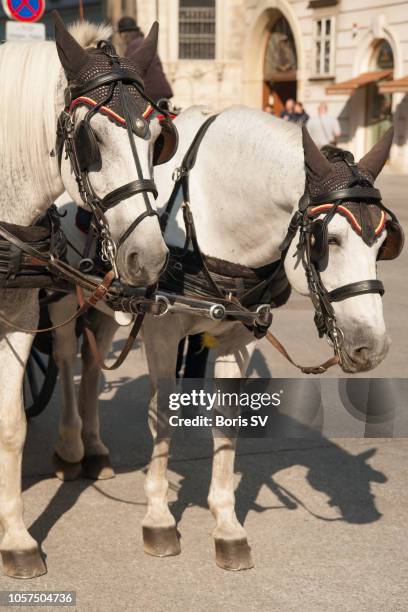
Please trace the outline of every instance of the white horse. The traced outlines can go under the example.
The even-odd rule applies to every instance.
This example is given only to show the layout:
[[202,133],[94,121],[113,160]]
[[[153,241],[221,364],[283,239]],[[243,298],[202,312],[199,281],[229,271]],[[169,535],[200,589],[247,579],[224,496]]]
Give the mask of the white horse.
[[[201,249],[206,255],[256,268],[280,259],[279,246],[305,187],[306,180],[318,186],[329,178],[341,182],[333,168],[307,136],[302,144],[302,133],[299,128],[261,112],[242,107],[233,107],[222,112],[208,130],[199,150],[196,164],[190,176],[190,203]],[[160,556],[179,554],[180,550],[174,518],[170,512],[167,499],[168,483],[166,475],[171,433],[166,425],[167,401],[160,405],[157,392],[160,381],[171,381],[170,390],[176,386],[174,378],[179,340],[187,335],[207,331],[217,338],[215,377],[243,377],[257,340],[242,324],[235,322],[219,323],[195,316],[171,313],[161,318],[145,317],[143,333],[152,386],[149,421],[154,447],[145,487],[149,507],[143,522],[145,552]],[[71,343],[58,339],[61,331],[56,332],[56,344],[64,349],[59,355],[61,381],[65,395],[57,450],[78,463],[85,454],[108,455],[100,436],[97,406],[99,371],[85,339],[83,347],[84,361],[78,408],[71,377],[76,344],[72,330]],[[237,520],[234,507],[234,473],[235,439],[215,436],[212,479],[208,501],[216,522],[214,533],[217,565],[227,569],[245,569],[253,565],[245,530]],[[378,294],[365,294],[334,304],[335,313],[344,335],[343,369],[351,373],[373,368],[385,358],[389,344],[383,317],[382,301]],[[328,291],[355,281],[376,278],[376,257],[386,235],[384,231],[372,246],[368,246],[352,229],[344,217],[336,214],[329,224],[329,262],[321,277]],[[172,175],[208,114],[202,107],[193,107],[176,118],[180,139],[179,149],[174,159],[155,171],[160,203],[164,207],[172,188]],[[392,138],[388,134],[359,163],[360,168],[376,179],[388,156]],[[303,268],[294,256],[297,242],[295,237],[285,258],[285,270],[291,286],[303,295],[308,295],[308,288]],[[102,353],[110,346],[116,327],[112,319],[94,312],[97,337]],[[184,246],[185,234],[182,214],[179,205],[166,231],[166,243],[176,246]],[[68,478],[80,474],[75,463],[71,472],[66,465]],[[53,305],[53,317],[65,307],[61,305]],[[102,470],[100,477],[110,477],[112,472]],[[77,428],[69,430],[68,425],[74,421]]]
[[[28,226],[32,224],[65,189],[79,206],[83,205],[68,159],[62,154],[60,167],[57,158],[49,156],[56,142],[57,119],[64,107],[64,90],[67,84],[66,76],[86,67],[92,54],[83,47],[95,47],[97,42],[109,38],[112,30],[85,23],[72,28],[72,36],[56,16],[56,39],[58,51],[54,42],[24,43],[6,43],[0,47],[0,79],[1,85],[0,108],[0,221]],[[0,325],[0,357],[2,365],[0,373],[0,524],[4,532],[0,548],[6,574],[15,577],[35,577],[45,572],[45,566],[37,544],[24,526],[21,492],[21,460],[26,431],[25,416],[22,403],[22,380],[34,335]],[[100,197],[137,178],[126,131],[98,113],[92,120],[92,127],[100,146],[102,166],[101,171],[89,173],[93,187]],[[142,222],[118,252],[117,265],[120,276],[132,284],[154,282],[163,266],[167,253],[156,217],[151,216]],[[16,326],[33,329],[38,325],[38,290],[2,290],[0,300],[0,313]],[[144,200],[139,193],[105,213],[115,241],[126,231],[134,219],[145,210]],[[150,130],[145,138],[137,138],[137,147],[144,176],[151,179],[152,144],[160,131],[158,120],[150,123]],[[150,63],[157,48],[157,26],[137,55],[129,59],[142,77]],[[85,115],[85,109],[81,106],[76,109],[75,124]]]

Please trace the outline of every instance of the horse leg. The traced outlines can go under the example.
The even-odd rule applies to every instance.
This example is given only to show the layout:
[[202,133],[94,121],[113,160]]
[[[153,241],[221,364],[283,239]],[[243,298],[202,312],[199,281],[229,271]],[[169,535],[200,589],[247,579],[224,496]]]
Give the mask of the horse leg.
[[[71,481],[79,477],[81,473],[81,463],[84,453],[84,449],[81,436],[82,420],[79,413],[74,380],[74,366],[77,358],[78,342],[75,331],[75,321],[53,331],[53,349],[54,357],[59,369],[59,377],[61,389],[61,404],[58,439],[55,445],[53,460],[56,477],[64,481]],[[77,303],[74,296],[69,296],[54,304],[49,304],[49,313],[51,321],[55,325],[66,320],[75,309]]]
[[[82,470],[83,476],[93,479],[109,479],[115,476],[111,463],[108,449],[102,441],[100,435],[100,425],[98,405],[99,388],[101,371],[99,366],[95,360],[85,334],[82,349],[82,373],[79,394],[79,410],[82,420],[82,438],[85,452],[82,464]],[[113,338],[118,327],[113,318],[95,310],[89,318],[92,329],[94,333],[101,356],[106,356],[112,344]]]
[[[214,452],[211,483],[208,499],[210,509],[216,521],[216,526],[213,534],[215,542],[216,560],[217,565],[223,569],[234,570],[248,569],[254,566],[245,530],[238,521],[235,512],[234,469],[236,442],[236,437],[222,434],[213,428]],[[256,342],[245,328],[237,330],[238,338],[234,331],[224,340],[220,339],[218,347],[215,368],[215,378],[238,378],[244,375]],[[235,346],[231,346],[231,337],[235,340]]]
[[[2,366],[0,371],[0,523],[3,529],[3,537],[0,548],[5,573],[9,576],[17,578],[34,578],[47,572],[38,545],[28,532],[23,521],[23,507],[21,486],[22,468],[22,454],[26,433],[26,419],[22,399],[22,391],[24,372],[33,339],[32,335],[19,332],[13,332],[0,338],[0,358]],[[37,293],[32,303],[27,298],[24,307],[27,315],[18,318],[17,323],[25,327],[35,327],[38,320]],[[1,308],[7,318],[10,310]]]
[[167,470],[169,450],[171,441],[171,429],[168,425],[168,405],[161,402],[161,397],[167,398],[162,385],[168,383],[167,393],[175,388],[175,375],[178,345],[183,334],[178,325],[178,318],[172,316],[154,320],[148,315],[143,326],[143,334],[150,376],[152,394],[149,406],[148,421],[153,440],[153,451],[145,482],[145,491],[147,499],[147,512],[142,522],[143,530],[144,552],[154,556],[171,556],[181,553],[175,520],[169,509],[168,502],[168,487]]

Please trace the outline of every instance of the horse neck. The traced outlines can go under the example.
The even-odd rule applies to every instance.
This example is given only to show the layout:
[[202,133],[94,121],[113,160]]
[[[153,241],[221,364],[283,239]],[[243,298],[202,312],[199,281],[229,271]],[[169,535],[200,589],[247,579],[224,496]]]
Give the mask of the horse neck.
[[[190,176],[190,201],[200,246],[204,253],[235,263],[257,268],[279,259],[280,255],[279,246],[286,233],[291,214],[304,190],[305,174],[300,130],[262,112],[243,107],[233,107],[221,113],[210,127],[201,144],[196,164]],[[190,137],[185,138],[182,120],[180,127],[183,142],[190,143],[198,127],[190,121],[185,121]]]
[[56,122],[58,109],[63,107],[62,94],[64,83],[61,77],[61,70],[54,43],[48,42],[42,43],[6,43],[0,50],[0,72],[2,84],[2,94],[0,98],[0,141],[2,145],[0,151],[0,181],[2,188],[0,194],[0,220],[25,225],[31,224],[63,191],[63,185],[60,177],[57,159],[49,156],[55,142]]

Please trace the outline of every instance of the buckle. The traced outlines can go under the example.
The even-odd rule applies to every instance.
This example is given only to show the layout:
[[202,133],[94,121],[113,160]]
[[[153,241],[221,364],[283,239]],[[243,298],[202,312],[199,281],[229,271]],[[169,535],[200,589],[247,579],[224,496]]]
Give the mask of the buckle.
[[187,171],[185,167],[181,166],[175,169],[172,174],[172,178],[173,182],[177,182],[183,177],[187,175]]

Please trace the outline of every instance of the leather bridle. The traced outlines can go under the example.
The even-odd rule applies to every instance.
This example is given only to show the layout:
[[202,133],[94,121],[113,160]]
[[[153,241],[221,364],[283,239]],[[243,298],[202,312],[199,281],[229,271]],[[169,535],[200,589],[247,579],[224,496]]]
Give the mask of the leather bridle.
[[[144,137],[148,130],[148,121],[141,115],[133,123],[125,92],[125,84],[134,86],[145,101],[162,114],[166,115],[166,111],[159,107],[145,94],[142,81],[137,78],[135,72],[122,68],[114,46],[109,41],[101,41],[98,45],[99,49],[108,56],[112,63],[112,70],[98,75],[79,86],[68,85],[65,94],[65,107],[58,120],[57,143],[57,150],[60,157],[64,146],[66,155],[70,160],[82,201],[92,211],[94,224],[100,241],[101,258],[105,263],[109,264],[117,277],[116,256],[118,250],[140,223],[148,217],[159,216],[149,200],[149,193],[157,198],[157,190],[153,180],[144,178],[134,136]],[[85,94],[102,86],[109,86],[109,91],[106,97],[88,110],[83,121],[89,131],[91,118],[111,100],[117,87],[123,110],[126,128],[138,179],[126,184],[101,197],[94,190],[87,169],[81,168],[78,151],[75,141],[75,115],[76,101]],[[112,238],[105,212],[136,194],[142,194],[146,210],[137,217],[116,243]]]
[[364,294],[377,293],[382,296],[385,291],[382,281],[376,279],[363,280],[344,285],[331,291],[327,290],[322,280],[318,266],[312,257],[313,222],[308,213],[310,207],[321,204],[332,204],[322,223],[322,231],[327,231],[328,225],[338,210],[339,206],[345,202],[360,202],[364,204],[373,204],[389,215],[394,222],[398,223],[396,216],[387,208],[383,205],[380,191],[374,187],[366,178],[362,176],[357,166],[351,158],[344,159],[352,171],[352,178],[348,187],[312,196],[306,190],[299,202],[298,209],[292,218],[285,238],[280,247],[284,258],[297,232],[299,231],[299,240],[296,254],[301,260],[305,271],[309,292],[315,311],[314,320],[320,337],[326,336],[333,347],[336,361],[341,366],[343,359],[342,350],[344,335],[338,324],[332,303],[342,301],[349,298]]

